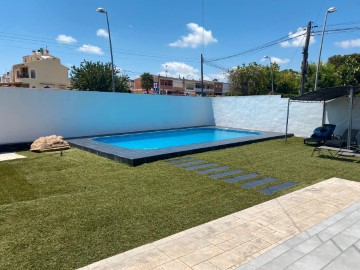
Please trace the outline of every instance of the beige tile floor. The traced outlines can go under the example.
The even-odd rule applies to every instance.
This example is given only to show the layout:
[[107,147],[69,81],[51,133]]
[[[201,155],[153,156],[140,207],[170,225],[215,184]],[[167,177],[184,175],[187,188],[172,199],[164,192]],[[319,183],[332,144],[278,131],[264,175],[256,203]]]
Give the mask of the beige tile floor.
[[290,238],[337,213],[346,207],[360,200],[360,183],[336,178],[332,178],[322,182],[266,202],[210,222],[173,235],[160,240],[111,257],[81,268],[89,270],[95,269],[142,270],[148,269],[159,270],[182,270],[188,269],[203,270],[234,269],[273,248]]

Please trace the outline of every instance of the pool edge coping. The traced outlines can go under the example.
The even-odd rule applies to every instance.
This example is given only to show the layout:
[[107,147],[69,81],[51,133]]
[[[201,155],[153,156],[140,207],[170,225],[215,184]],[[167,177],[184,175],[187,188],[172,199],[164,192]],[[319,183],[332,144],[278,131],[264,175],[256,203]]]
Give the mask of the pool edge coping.
[[[92,138],[99,136],[91,136],[69,139],[68,142],[71,146],[115,161],[118,162],[125,163],[131,166],[136,166],[165,159],[193,154],[239,146],[254,143],[268,140],[285,138],[286,136],[284,133],[266,131],[252,130],[248,130],[236,128],[216,126],[200,126],[196,127],[187,127],[172,129],[170,130],[177,130],[191,128],[218,128],[242,131],[252,131],[261,132],[264,134],[240,138],[230,139],[213,142],[194,144],[183,146],[172,147],[154,150],[137,150],[118,147],[109,145],[92,140]],[[119,135],[135,133],[141,133],[139,132],[133,132],[129,133],[111,134],[114,135]],[[288,137],[292,137],[294,134],[287,134]],[[147,133],[151,131],[143,131]]]

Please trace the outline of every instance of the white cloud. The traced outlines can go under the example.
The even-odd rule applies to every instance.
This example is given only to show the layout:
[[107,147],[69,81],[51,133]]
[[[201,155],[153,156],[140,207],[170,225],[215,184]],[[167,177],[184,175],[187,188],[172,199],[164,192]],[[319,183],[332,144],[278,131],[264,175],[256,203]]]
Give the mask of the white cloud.
[[[201,79],[200,72],[199,70],[191,66],[184,63],[178,62],[168,62],[161,65],[161,66],[163,70],[157,73],[161,76],[166,77],[164,76],[175,78],[183,78],[192,80],[192,79],[196,80],[200,80]],[[218,72],[220,73],[215,73],[204,75],[204,80],[213,81],[211,80],[217,79],[220,81],[227,81],[227,74],[224,72]]]
[[[272,63],[276,63],[280,65],[282,64],[286,64],[290,62],[290,60],[286,58],[282,59],[277,57],[270,57]],[[261,60],[262,62],[267,61],[268,61],[267,59],[263,58]]]
[[186,36],[182,36],[181,39],[178,40],[169,44],[169,46],[174,47],[188,48],[187,47],[195,48],[199,47],[201,45],[207,45],[211,43],[218,43],[217,39],[213,37],[212,32],[211,30],[207,30],[195,23],[188,23],[187,27],[190,33]]
[[[293,38],[289,41],[285,41],[281,43],[280,44],[281,47],[297,47],[304,46],[306,38],[306,29],[302,28],[298,28],[296,32],[289,32],[288,38]],[[310,41],[309,43],[310,45],[316,42],[314,36],[310,36]]]
[[226,72],[220,72],[218,73],[211,73],[207,75],[204,75],[204,80],[213,81],[215,79],[216,79],[221,82],[227,82],[228,80],[228,76]]
[[87,53],[92,54],[99,55],[103,55],[104,53],[100,47],[95,46],[88,44],[84,44],[83,46],[77,49],[78,51]]
[[168,77],[179,77],[179,74],[182,79],[182,77],[189,78],[193,78],[196,76],[198,76],[199,70],[195,68],[184,63],[178,62],[168,62],[161,65],[164,70],[160,72],[161,77],[162,76],[166,76],[166,73]]
[[108,38],[109,36],[108,32],[104,29],[98,29],[96,33],[97,36],[101,37]]
[[344,49],[346,49],[360,47],[360,39],[355,39],[351,40],[347,40],[339,42],[335,42],[336,46],[340,47]]
[[78,41],[74,38],[70,36],[65,36],[67,35],[60,34],[56,39],[59,43],[66,44],[72,44],[77,42]]

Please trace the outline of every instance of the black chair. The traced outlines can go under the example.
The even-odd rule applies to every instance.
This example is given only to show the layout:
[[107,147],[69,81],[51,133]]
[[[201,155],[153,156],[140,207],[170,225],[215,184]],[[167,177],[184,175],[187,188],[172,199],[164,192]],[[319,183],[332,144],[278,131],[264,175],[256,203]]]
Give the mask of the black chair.
[[322,144],[327,140],[328,140],[332,139],[333,135],[336,125],[332,124],[324,124],[324,125],[315,129],[310,137],[311,138],[305,138],[304,140],[304,144],[314,143],[318,144]]
[[[343,134],[342,136],[335,136],[334,139],[330,140],[326,140],[324,144],[326,146],[340,148],[345,148],[347,145],[348,133],[348,129],[346,129]],[[359,132],[360,131],[356,129],[352,129],[351,132],[350,137],[351,139],[350,144],[353,145],[358,145],[356,137]]]

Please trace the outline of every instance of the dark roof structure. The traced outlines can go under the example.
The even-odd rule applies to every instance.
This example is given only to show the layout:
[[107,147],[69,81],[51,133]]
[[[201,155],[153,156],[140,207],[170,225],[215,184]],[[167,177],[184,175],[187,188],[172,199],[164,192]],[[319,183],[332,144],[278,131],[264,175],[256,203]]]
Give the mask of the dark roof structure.
[[[323,102],[323,112],[322,123],[325,124],[325,113],[326,101],[332,100],[338,98],[345,96],[349,97],[349,109],[348,126],[348,130],[352,130],[352,122],[353,100],[355,95],[360,94],[360,86],[341,86],[339,87],[335,87],[319,89],[318,91],[310,92],[297,97],[292,98],[288,100],[287,115],[286,128],[286,132],[285,139],[287,139],[288,127],[290,104],[292,102]],[[348,132],[347,144],[347,148],[350,149],[351,143],[351,132]]]
[[306,93],[302,95],[297,97],[291,98],[291,101],[299,101],[318,102],[331,100],[337,98],[344,96],[349,96],[351,87],[353,87],[354,95],[355,95],[360,93],[360,86],[341,86],[339,87],[335,87],[319,89],[318,91]]

